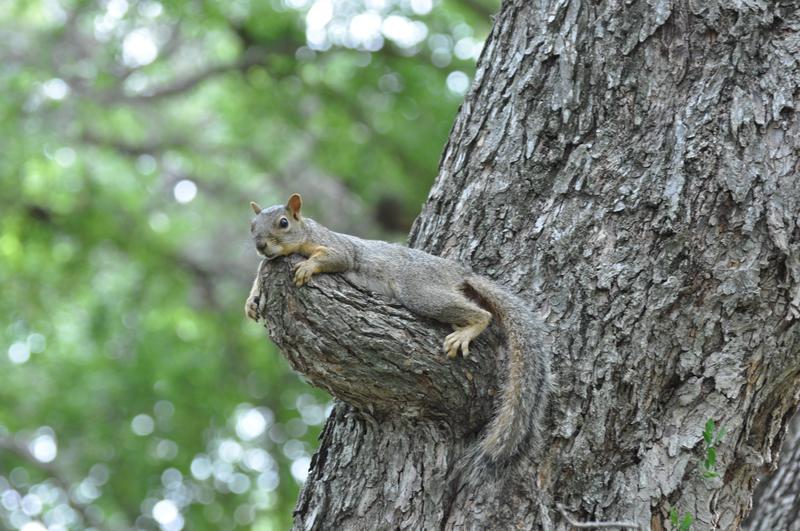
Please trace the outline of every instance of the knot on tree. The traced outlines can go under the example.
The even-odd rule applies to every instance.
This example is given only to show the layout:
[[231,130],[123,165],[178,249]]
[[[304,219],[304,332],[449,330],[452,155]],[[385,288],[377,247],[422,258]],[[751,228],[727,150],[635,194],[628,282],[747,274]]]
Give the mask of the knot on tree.
[[475,340],[470,358],[448,359],[443,350],[443,339],[452,330],[444,324],[415,315],[398,303],[351,283],[341,274],[319,274],[303,287],[293,286],[291,268],[302,258],[294,256],[261,262],[259,316],[264,319],[270,336],[292,367],[312,383],[359,410],[369,412],[372,416],[445,421],[462,433],[479,430],[491,416],[498,385],[496,374],[505,361],[505,348],[499,330],[492,326]]

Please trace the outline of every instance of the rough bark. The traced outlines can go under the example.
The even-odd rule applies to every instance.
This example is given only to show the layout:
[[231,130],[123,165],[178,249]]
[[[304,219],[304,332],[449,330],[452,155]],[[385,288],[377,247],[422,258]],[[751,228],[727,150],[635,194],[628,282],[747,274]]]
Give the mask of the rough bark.
[[[794,2],[639,1],[511,0],[503,4],[479,63],[476,80],[457,117],[433,190],[411,234],[411,245],[458,260],[518,292],[545,316],[553,330],[556,382],[544,443],[518,469],[525,481],[487,483],[477,490],[453,489],[446,473],[491,413],[492,398],[506,361],[498,335],[489,335],[475,346],[476,360],[448,362],[439,351],[446,330],[352,286],[336,274],[315,279],[309,288],[291,288],[285,262],[266,265],[263,287],[270,295],[265,310],[271,334],[296,369],[340,399],[327,425],[295,512],[296,529],[568,529],[557,503],[577,520],[630,520],[645,528],[670,528],[669,513],[691,514],[698,528],[737,528],[748,510],[757,475],[774,465],[788,419],[798,404],[800,365],[797,318],[800,271],[797,218],[800,213],[800,183],[796,178],[800,132],[793,102],[800,84],[800,14]],[[710,418],[728,431],[717,447],[717,477],[703,477],[703,427]]]
[[784,441],[782,448],[777,471],[762,478],[754,494],[753,501],[753,510],[745,522],[743,527],[751,531],[794,530],[800,529],[800,416],[795,415],[791,423],[789,434]]

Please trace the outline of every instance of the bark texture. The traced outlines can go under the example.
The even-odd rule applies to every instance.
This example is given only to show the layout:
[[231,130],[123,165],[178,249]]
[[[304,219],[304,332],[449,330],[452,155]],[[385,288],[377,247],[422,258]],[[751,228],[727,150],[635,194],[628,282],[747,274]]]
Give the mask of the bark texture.
[[789,434],[784,441],[777,471],[762,478],[754,494],[753,510],[745,522],[744,527],[750,531],[796,530],[800,529],[800,416],[795,415],[791,423]]
[[[341,400],[329,420],[295,513],[295,529],[568,529],[557,504],[578,520],[627,520],[652,529],[670,528],[669,510],[692,515],[698,529],[739,527],[748,510],[757,475],[774,466],[789,417],[797,409],[800,369],[797,317],[800,306],[800,182],[797,178],[800,129],[794,107],[800,84],[800,9],[795,2],[512,0],[505,2],[483,51],[475,82],[458,115],[429,198],[412,231],[410,245],[461,261],[517,292],[553,326],[555,389],[544,442],[519,467],[519,481],[488,481],[479,490],[454,489],[446,475],[489,417],[506,359],[498,333],[488,335],[475,345],[475,360],[448,362],[440,351],[446,329],[349,284],[338,275],[321,276],[301,290],[290,286],[285,260],[265,265],[264,285],[270,334],[296,369]],[[703,477],[703,427],[710,418],[728,431],[717,447],[716,478]]]

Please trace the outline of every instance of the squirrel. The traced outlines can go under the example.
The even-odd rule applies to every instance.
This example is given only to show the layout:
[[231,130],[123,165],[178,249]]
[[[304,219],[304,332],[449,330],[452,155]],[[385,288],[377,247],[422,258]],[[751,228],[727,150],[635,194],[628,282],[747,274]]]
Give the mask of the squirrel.
[[[479,442],[468,451],[463,462],[456,468],[467,469],[471,479],[480,482],[483,472],[499,472],[519,458],[530,441],[541,437],[542,423],[551,386],[550,373],[550,356],[545,347],[545,326],[519,298],[489,279],[477,275],[456,262],[415,249],[382,241],[366,240],[332,231],[301,214],[302,198],[294,193],[285,205],[277,205],[264,209],[254,202],[250,204],[256,215],[251,224],[251,234],[258,252],[268,260],[296,253],[308,258],[294,266],[294,285],[301,288],[317,273],[341,273],[354,283],[394,299],[414,313],[452,325],[455,331],[446,336],[443,349],[449,359],[456,358],[460,350],[464,357],[469,355],[470,342],[486,329],[494,316],[501,322],[509,345],[509,367],[495,415],[485,429]],[[246,315],[257,322],[260,293],[260,280],[257,275],[245,307]],[[469,291],[477,293],[480,304],[466,296]]]

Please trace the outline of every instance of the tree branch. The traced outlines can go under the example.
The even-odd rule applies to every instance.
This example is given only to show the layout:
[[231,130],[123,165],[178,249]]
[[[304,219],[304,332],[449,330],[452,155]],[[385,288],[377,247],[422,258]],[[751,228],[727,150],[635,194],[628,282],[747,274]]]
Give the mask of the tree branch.
[[235,71],[244,71],[251,67],[266,64],[266,58],[264,54],[254,50],[248,50],[236,62],[212,66],[207,69],[139,94],[127,95],[120,93],[118,87],[113,91],[96,94],[96,99],[106,103],[129,103],[133,104],[150,103],[188,92],[209,79]]
[[[163,257],[175,265],[188,272],[196,280],[203,299],[203,304],[217,310],[221,310],[222,306],[215,292],[215,287],[219,278],[230,274],[229,268],[220,266],[214,269],[210,264],[196,260],[187,255],[180,254],[167,249],[160,249],[160,245],[150,241],[150,247],[156,255]],[[22,206],[28,216],[37,221],[51,225],[55,229],[60,231],[71,232],[52,210],[44,206],[33,203]],[[110,239],[120,251],[127,252],[127,246],[118,238],[113,235]],[[126,220],[129,226],[135,226],[134,220]]]
[[112,149],[127,156],[136,157],[147,154],[159,153],[171,149],[193,149],[207,153],[214,148],[208,146],[202,146],[194,145],[186,139],[181,138],[177,139],[152,139],[146,142],[140,143],[135,143],[122,139],[99,135],[90,130],[86,130],[81,135],[80,140],[85,143],[100,147]]
[[443,324],[416,316],[400,305],[353,285],[339,274],[317,274],[306,286],[298,288],[293,285],[289,266],[300,261],[297,256],[262,262],[260,315],[268,319],[267,326],[270,335],[294,369],[308,378],[311,383],[324,389],[357,409],[368,411],[377,417],[384,415],[409,418],[426,418],[446,421],[463,433],[477,429],[490,417],[493,401],[490,389],[496,389],[494,364],[504,362],[495,358],[500,337],[491,329],[474,342],[473,357],[448,361],[442,349],[442,342],[451,329]]

